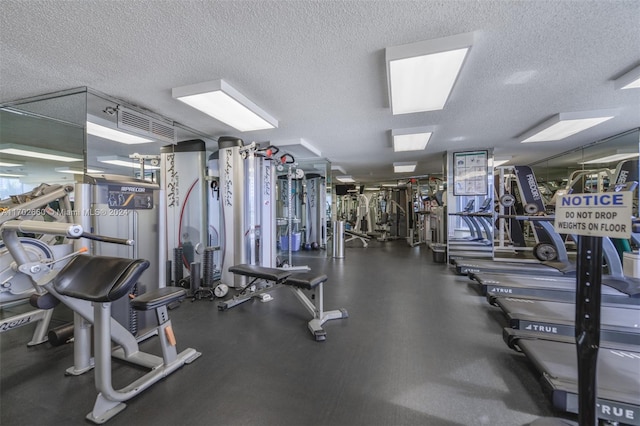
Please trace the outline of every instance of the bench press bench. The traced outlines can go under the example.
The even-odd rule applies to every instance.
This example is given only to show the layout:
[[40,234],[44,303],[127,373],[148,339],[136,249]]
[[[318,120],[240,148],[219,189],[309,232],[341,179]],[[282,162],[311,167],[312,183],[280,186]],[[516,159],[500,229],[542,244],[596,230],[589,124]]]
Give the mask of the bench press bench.
[[[218,309],[223,311],[281,286],[289,287],[294,293],[298,299],[313,317],[308,323],[308,327],[317,342],[326,340],[326,333],[322,327],[327,320],[347,318],[349,313],[344,309],[335,310],[324,312],[323,284],[329,278],[324,274],[319,274],[311,272],[297,273],[287,270],[244,264],[229,267],[229,272],[247,277],[252,279],[246,288],[248,289],[260,279],[267,283],[259,290],[247,293],[244,292],[218,305]],[[316,299],[316,305],[301,289],[312,291],[312,299]]]

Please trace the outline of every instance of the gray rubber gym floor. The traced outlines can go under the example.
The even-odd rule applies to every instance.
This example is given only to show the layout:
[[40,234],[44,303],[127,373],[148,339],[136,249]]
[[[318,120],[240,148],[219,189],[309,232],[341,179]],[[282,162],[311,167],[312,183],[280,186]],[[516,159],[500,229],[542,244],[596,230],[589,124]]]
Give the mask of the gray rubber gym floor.
[[[201,357],[128,402],[127,408],[106,424],[114,425],[520,425],[554,413],[526,359],[505,346],[500,335],[504,321],[499,310],[488,305],[468,284],[468,278],[455,276],[446,265],[433,263],[432,254],[424,245],[411,248],[404,242],[371,242],[367,249],[353,241],[342,259],[310,257],[311,252],[298,252],[293,265],[307,265],[330,276],[325,286],[325,309],[345,308],[351,317],[326,323],[327,341],[315,342],[307,328],[308,313],[289,290],[282,288],[273,291],[274,300],[264,303],[254,300],[221,313],[215,300],[185,301],[180,308],[170,311],[180,349],[191,346],[203,353]],[[72,364],[73,345],[54,348],[48,344],[27,348],[32,330],[31,326],[0,334],[1,400],[1,425],[63,425],[86,424],[85,415],[92,409],[95,397],[92,371],[80,377],[66,377],[63,371]],[[114,365],[114,387],[119,388],[140,371],[122,364]],[[142,348],[151,351],[156,345],[155,338],[143,343]]]

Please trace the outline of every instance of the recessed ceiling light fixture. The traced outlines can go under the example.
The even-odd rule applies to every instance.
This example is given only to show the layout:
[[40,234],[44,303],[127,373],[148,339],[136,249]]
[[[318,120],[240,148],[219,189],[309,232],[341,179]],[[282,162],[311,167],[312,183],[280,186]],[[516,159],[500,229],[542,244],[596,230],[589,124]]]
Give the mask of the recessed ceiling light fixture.
[[500,155],[502,156],[494,156],[493,159],[493,167],[498,167],[512,160],[512,156],[506,156]]
[[561,140],[595,126],[611,119],[616,115],[617,110],[601,110],[597,111],[575,112],[557,114],[518,137],[525,138],[520,142],[524,143]]
[[394,169],[394,173],[403,173],[414,172],[416,168],[417,164],[417,162],[395,162],[393,163]]
[[386,47],[386,60],[390,102],[393,115],[439,110],[443,109],[448,99],[469,51],[473,43],[473,33],[466,33],[449,37],[390,47]]
[[3,144],[2,148],[0,148],[0,153],[1,153],[23,157],[35,158],[43,160],[47,160],[63,162],[74,162],[83,160],[83,156],[69,153],[64,153],[64,156],[60,151],[56,151],[43,148],[27,146],[15,144]]
[[172,88],[172,97],[191,106],[232,127],[241,132],[270,129],[278,127],[278,121],[263,110],[223,80],[216,80],[176,88]]
[[639,157],[640,153],[636,152],[626,152],[618,150],[614,153],[577,163],[580,164],[602,164],[622,161],[623,160]]
[[126,144],[137,144],[153,142],[153,140],[133,135],[117,130],[89,121],[86,124],[87,133],[104,139],[107,139]]
[[14,178],[23,177],[26,176],[21,174],[5,173],[0,173],[0,177],[10,177]]
[[[63,167],[59,167],[54,169],[55,171],[60,173],[77,174],[84,174],[84,170],[81,168]],[[104,173],[104,170],[89,168],[88,167],[87,172],[88,173],[94,173],[98,174],[100,173]]]
[[640,66],[637,67],[626,73],[614,81],[614,85],[615,89],[627,89],[640,88]]
[[393,147],[395,152],[410,151],[419,151],[425,149],[432,135],[433,131],[433,127],[423,127],[421,128],[397,129],[392,130]]
[[355,180],[351,177],[353,176],[344,175],[346,176],[336,176],[336,180],[337,180],[343,183],[355,183]]
[[6,161],[2,160],[4,161],[0,161],[0,167],[15,167],[24,166],[24,163],[12,162]]
[[[133,159],[114,155],[112,156],[98,156],[97,159],[100,162],[113,165],[130,168],[140,168],[140,161]],[[154,166],[145,164],[145,170],[157,170],[161,168],[158,166]]]

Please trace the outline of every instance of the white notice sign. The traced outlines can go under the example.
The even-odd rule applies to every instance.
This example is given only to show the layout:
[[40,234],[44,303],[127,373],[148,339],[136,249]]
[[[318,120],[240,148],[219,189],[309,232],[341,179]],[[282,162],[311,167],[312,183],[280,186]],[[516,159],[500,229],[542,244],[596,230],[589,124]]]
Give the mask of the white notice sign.
[[631,223],[633,194],[630,190],[623,192],[611,192],[588,194],[570,194],[561,196],[557,199],[554,228],[557,232],[563,234],[571,234],[591,236],[599,236],[617,238],[629,238],[631,233]]

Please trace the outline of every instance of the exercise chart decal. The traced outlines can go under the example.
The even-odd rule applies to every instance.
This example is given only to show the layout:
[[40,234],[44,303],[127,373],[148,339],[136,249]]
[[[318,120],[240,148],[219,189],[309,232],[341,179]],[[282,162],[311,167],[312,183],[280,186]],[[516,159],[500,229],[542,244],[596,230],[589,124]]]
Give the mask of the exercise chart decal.
[[463,195],[468,195],[472,196],[479,195],[487,195],[488,187],[488,151],[471,151],[467,152],[462,152],[454,153],[453,163],[454,173],[454,195],[458,196]]

